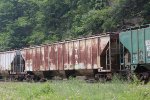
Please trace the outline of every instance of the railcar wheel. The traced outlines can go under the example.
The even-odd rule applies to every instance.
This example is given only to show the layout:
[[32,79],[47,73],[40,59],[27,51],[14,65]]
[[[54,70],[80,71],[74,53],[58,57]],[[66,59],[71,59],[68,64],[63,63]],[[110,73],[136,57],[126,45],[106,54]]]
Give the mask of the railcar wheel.
[[10,81],[15,81],[15,76],[14,75],[10,75],[9,78]]
[[27,82],[32,82],[34,78],[34,75],[27,74],[25,78]]
[[105,83],[107,80],[107,75],[105,74],[96,74],[95,76],[95,80],[99,81],[100,82]]
[[149,82],[150,76],[148,72],[144,72],[140,74],[140,82],[145,83],[143,84],[147,84]]

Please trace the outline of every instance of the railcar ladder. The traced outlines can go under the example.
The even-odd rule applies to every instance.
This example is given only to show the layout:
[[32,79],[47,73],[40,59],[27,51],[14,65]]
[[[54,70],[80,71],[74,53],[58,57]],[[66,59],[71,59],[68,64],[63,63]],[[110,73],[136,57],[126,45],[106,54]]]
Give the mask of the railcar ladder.
[[120,70],[123,70],[125,66],[125,57],[124,56],[125,48],[119,41],[119,49],[120,61]]
[[[119,60],[117,55],[119,54],[119,50],[118,43],[119,42],[118,39],[114,38],[116,39],[113,39],[113,43],[112,41],[109,41],[109,46],[107,50],[106,51],[106,70],[110,70],[111,72],[112,68],[112,64],[113,65],[117,66],[118,64],[118,60]],[[114,60],[114,61],[111,60],[115,59]]]

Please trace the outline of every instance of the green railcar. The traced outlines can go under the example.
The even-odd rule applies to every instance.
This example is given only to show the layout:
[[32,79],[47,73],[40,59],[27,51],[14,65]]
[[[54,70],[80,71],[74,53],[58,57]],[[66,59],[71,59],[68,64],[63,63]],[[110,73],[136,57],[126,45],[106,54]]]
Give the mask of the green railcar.
[[[119,34],[119,37],[120,41],[124,48],[125,48],[123,53],[124,53],[121,59],[124,59],[120,62],[126,67],[128,64],[128,66],[132,71],[137,72],[144,73],[142,72],[146,73],[145,72],[149,73],[150,69],[150,27],[148,24],[147,26],[143,26],[138,28],[133,28],[123,31]],[[125,58],[125,53],[127,52],[129,53],[129,57],[131,59],[127,62]]]

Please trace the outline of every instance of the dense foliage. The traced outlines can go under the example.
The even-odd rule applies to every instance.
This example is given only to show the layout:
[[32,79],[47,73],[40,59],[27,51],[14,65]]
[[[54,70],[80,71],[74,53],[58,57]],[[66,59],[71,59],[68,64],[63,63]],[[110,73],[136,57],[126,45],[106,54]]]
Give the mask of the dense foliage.
[[150,0],[0,0],[0,51],[4,50],[17,48],[26,47],[32,45],[37,45],[43,43],[50,43],[56,41],[60,41],[66,39],[76,38],[76,37],[94,34],[97,34],[108,31],[119,31],[123,28],[128,28],[126,27],[133,26],[148,23],[150,22]]

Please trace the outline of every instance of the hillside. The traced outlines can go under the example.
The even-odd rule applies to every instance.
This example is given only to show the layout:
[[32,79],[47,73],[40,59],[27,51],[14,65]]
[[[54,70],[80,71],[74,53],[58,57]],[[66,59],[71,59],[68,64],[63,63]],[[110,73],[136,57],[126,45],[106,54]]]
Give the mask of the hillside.
[[76,38],[76,37],[94,34],[98,34],[102,32],[111,31],[119,31],[124,28],[127,28],[131,26],[137,26],[142,24],[146,24],[150,23],[150,0],[0,0],[0,51],[18,48],[26,47],[32,45],[38,45],[44,43],[50,43],[56,41],[60,41],[66,39]]

